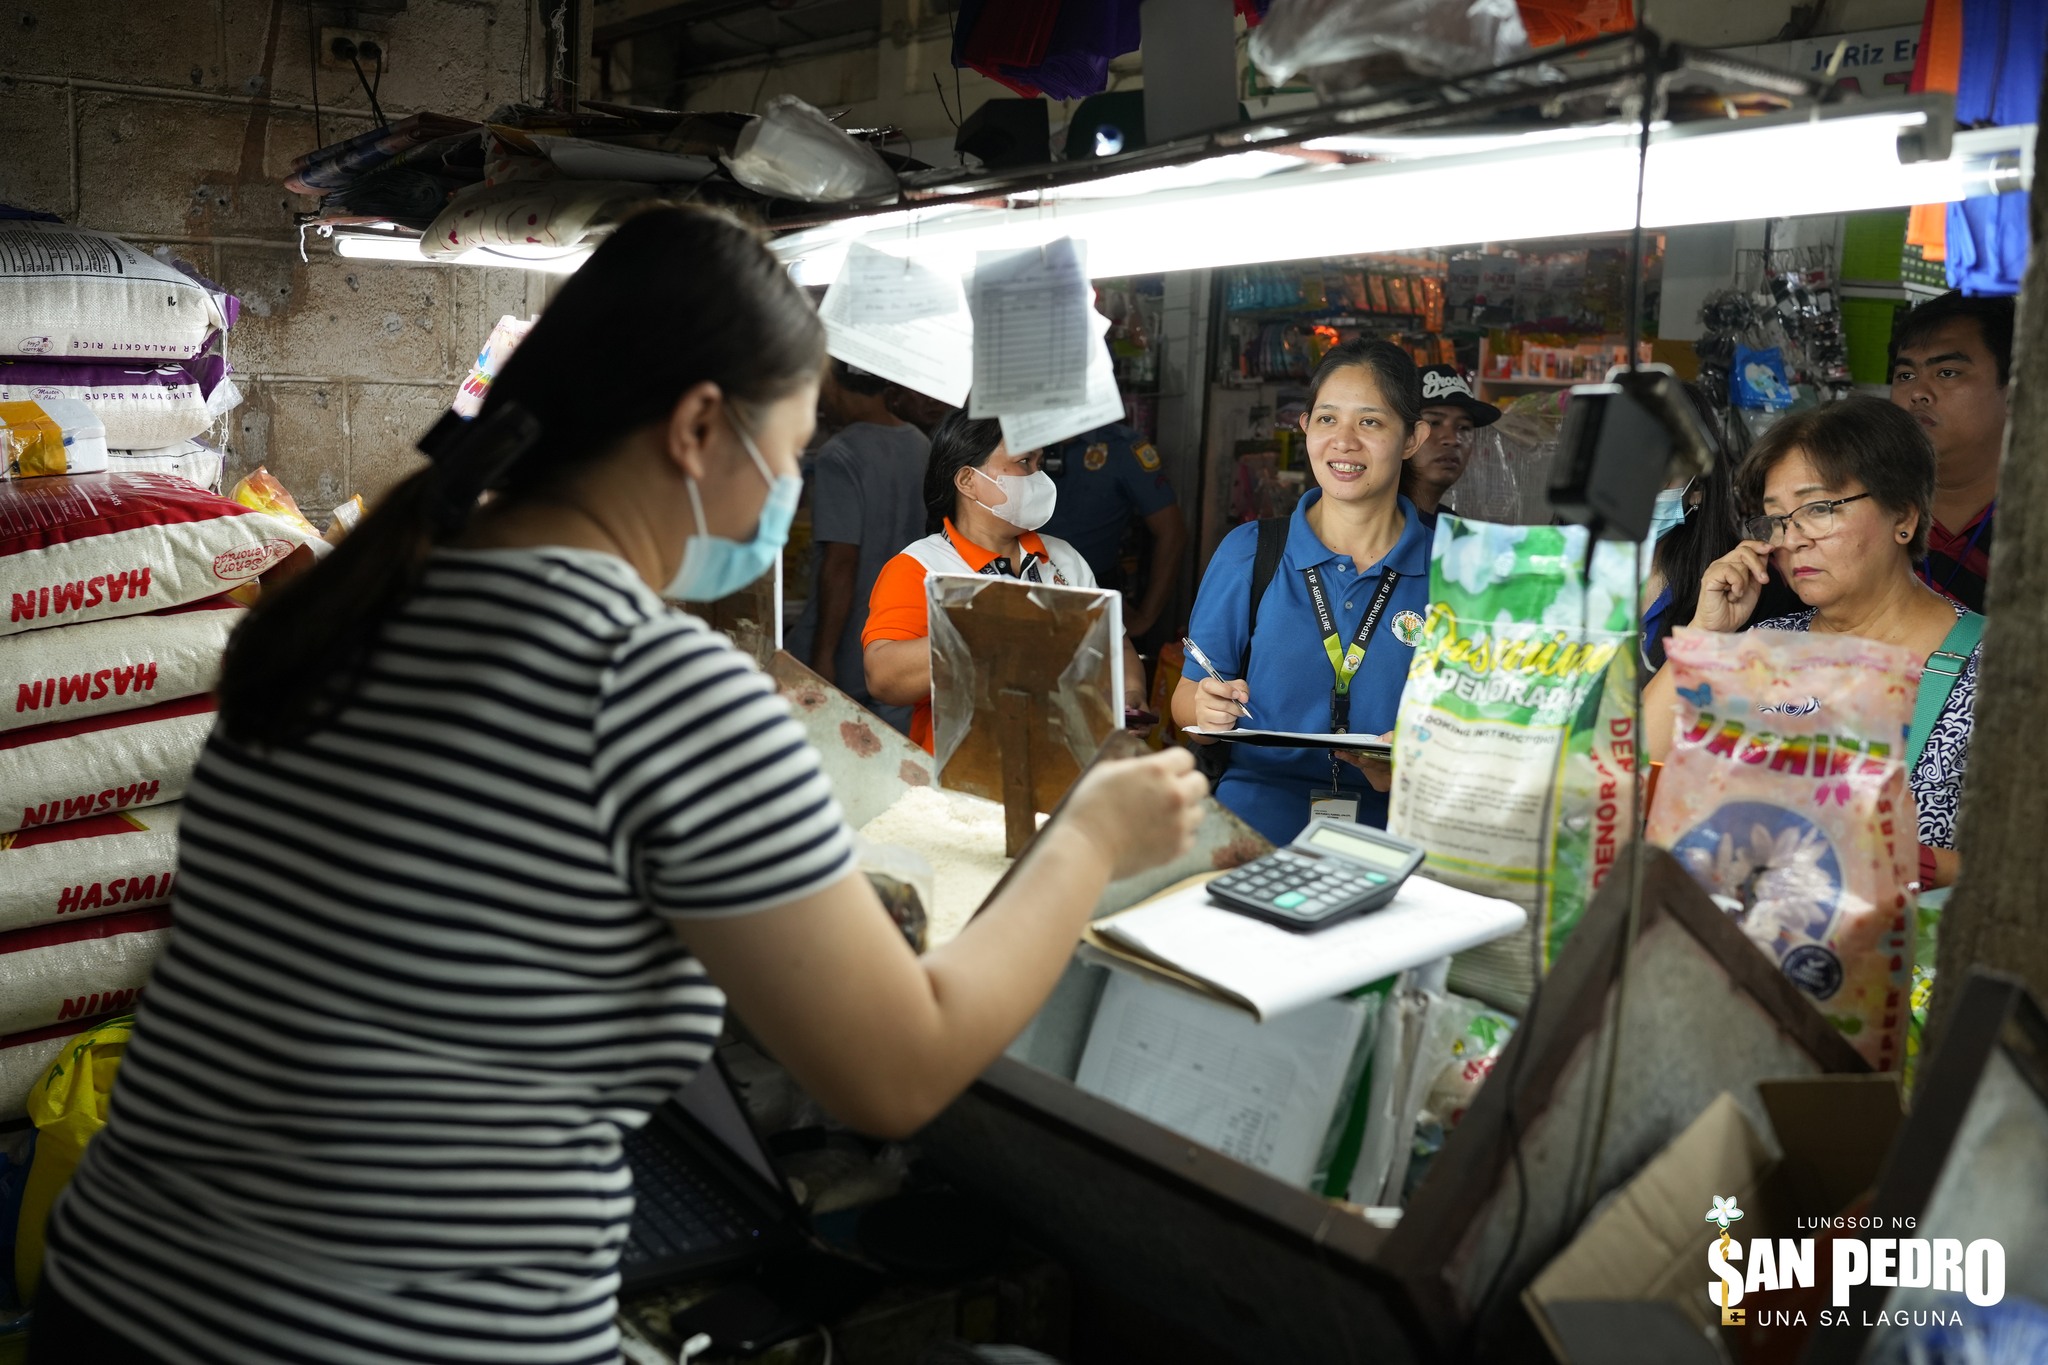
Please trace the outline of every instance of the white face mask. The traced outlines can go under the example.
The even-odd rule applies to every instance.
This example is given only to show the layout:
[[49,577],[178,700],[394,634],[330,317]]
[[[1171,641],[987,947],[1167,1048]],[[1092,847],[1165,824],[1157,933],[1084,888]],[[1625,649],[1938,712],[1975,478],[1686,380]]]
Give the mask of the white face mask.
[[1057,486],[1043,469],[1027,476],[986,474],[977,467],[973,472],[998,486],[1004,494],[1005,501],[1000,506],[993,506],[978,499],[971,499],[1005,522],[1023,531],[1037,530],[1051,518],[1057,503]]

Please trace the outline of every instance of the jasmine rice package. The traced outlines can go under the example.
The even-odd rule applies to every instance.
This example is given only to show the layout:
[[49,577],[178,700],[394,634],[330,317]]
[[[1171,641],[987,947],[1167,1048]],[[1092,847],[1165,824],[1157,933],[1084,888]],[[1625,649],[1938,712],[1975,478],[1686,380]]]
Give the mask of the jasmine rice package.
[[1638,752],[1633,726],[1635,546],[1601,541],[1587,570],[1587,536],[1583,528],[1495,525],[1446,515],[1440,520],[1433,549],[1430,610],[1414,654],[1396,729],[1389,829],[1425,845],[1429,877],[1475,892],[1513,900],[1530,912],[1530,930],[1457,955],[1449,979],[1453,989],[1517,1013],[1534,987],[1537,960],[1546,971],[1595,892],[1617,866],[1629,835]]
[[1903,757],[1921,666],[1907,651],[1859,638],[1774,630],[1724,634],[1687,629],[1676,632],[1667,650],[1679,697],[1675,745],[1666,761],[1648,826],[1648,839],[1667,848],[1879,1072],[1901,1066],[1915,950],[1908,886],[1917,876],[1917,822]]

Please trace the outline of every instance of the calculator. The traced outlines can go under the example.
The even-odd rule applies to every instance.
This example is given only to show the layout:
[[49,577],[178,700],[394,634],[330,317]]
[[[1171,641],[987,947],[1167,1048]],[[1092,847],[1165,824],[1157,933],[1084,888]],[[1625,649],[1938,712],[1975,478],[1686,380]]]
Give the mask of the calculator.
[[1319,818],[1312,821],[1290,845],[1214,879],[1207,885],[1211,898],[1228,909],[1296,931],[1314,931],[1386,905],[1425,858],[1425,849],[1412,841],[1343,819]]

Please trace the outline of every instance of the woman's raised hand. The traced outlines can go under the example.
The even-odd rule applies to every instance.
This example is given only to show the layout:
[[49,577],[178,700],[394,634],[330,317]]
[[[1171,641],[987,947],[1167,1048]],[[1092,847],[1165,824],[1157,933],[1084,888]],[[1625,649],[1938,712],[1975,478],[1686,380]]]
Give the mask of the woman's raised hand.
[[1209,677],[1198,680],[1194,722],[1201,730],[1226,730],[1235,728],[1240,718],[1244,716],[1249,697],[1248,689],[1242,680],[1217,681]]
[[1097,844],[1110,863],[1112,880],[1131,876],[1184,855],[1191,847],[1204,813],[1202,798],[1208,793],[1208,781],[1195,770],[1191,751],[1175,746],[1145,757],[1096,763],[1084,776],[1068,800],[1059,820]]
[[1753,540],[1740,543],[1730,552],[1710,565],[1702,577],[1699,603],[1691,625],[1711,631],[1726,633],[1740,630],[1747,625],[1769,577],[1769,545]]

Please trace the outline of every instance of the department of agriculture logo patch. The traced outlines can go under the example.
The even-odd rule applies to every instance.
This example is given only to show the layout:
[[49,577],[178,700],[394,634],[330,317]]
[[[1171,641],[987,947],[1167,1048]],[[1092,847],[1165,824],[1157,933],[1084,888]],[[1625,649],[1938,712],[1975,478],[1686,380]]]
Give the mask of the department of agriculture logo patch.
[[1416,612],[1404,610],[1395,615],[1391,624],[1391,630],[1397,640],[1404,645],[1411,647],[1415,646],[1421,637],[1424,623],[1422,616]]

